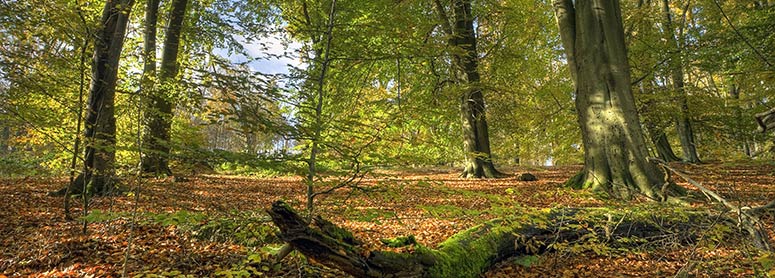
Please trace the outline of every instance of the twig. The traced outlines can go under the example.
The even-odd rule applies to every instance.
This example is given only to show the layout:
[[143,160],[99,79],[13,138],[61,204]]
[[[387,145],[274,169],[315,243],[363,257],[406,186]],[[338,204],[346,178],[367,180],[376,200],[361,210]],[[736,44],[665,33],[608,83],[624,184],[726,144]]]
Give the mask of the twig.
[[713,2],[719,10],[726,21],[735,34],[742,39],[745,44],[754,51],[754,52],[769,68],[773,68],[773,64],[771,64],[768,60],[761,52],[758,48],[754,47],[748,39],[740,33],[738,29],[734,25],[721,6],[718,0],[713,0]]
[[737,215],[738,226],[746,230],[750,235],[754,241],[754,245],[763,250],[772,251],[772,248],[769,239],[768,233],[764,230],[764,226],[756,213],[764,210],[763,207],[771,207],[775,206],[775,201],[773,201],[764,206],[752,208],[736,206],[725,199],[713,191],[705,187],[679,171],[672,168],[662,160],[657,158],[649,158],[649,160],[658,164],[664,168],[678,175],[697,188],[707,197],[722,204]]
[[134,238],[135,226],[136,226],[140,197],[140,188],[143,182],[142,177],[143,172],[142,167],[143,146],[142,133],[143,128],[142,124],[144,121],[143,109],[138,105],[142,105],[143,101],[137,101],[138,107],[137,106],[138,111],[137,132],[136,144],[138,149],[138,158],[137,171],[135,177],[135,184],[133,206],[132,214],[129,232],[129,236],[127,242],[122,269],[122,277],[127,277],[128,262],[129,260]]

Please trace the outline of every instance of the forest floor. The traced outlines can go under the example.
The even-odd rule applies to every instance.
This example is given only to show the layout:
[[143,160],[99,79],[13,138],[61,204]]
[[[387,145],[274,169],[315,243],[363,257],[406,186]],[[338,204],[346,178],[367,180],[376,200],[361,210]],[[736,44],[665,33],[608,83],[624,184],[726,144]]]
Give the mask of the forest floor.
[[[294,252],[279,265],[272,264],[270,255],[282,245],[274,235],[276,230],[264,211],[272,202],[281,199],[300,210],[304,207],[305,187],[299,177],[261,178],[201,175],[187,177],[187,181],[174,182],[170,179],[152,179],[143,181],[137,205],[133,196],[95,198],[91,200],[87,235],[83,233],[82,216],[70,221],[64,220],[63,199],[45,194],[65,186],[66,179],[0,179],[0,276],[91,277],[121,276],[124,269],[129,276],[159,277],[200,276],[340,277],[344,274],[308,261]],[[454,169],[379,171],[359,184],[372,190],[343,190],[318,198],[316,209],[324,218],[349,229],[371,249],[389,250],[379,240],[413,234],[419,244],[433,247],[454,234],[515,208],[592,207],[617,205],[599,200],[586,192],[563,188],[561,184],[581,168],[577,166],[505,169],[510,175],[530,171],[540,180],[532,182],[519,181],[514,177],[486,180],[459,179]],[[660,243],[634,250],[590,250],[553,252],[542,256],[504,261],[486,273],[484,277],[668,277],[687,275],[691,277],[746,277],[764,275],[775,263],[773,256],[756,251],[745,243],[745,238],[708,239],[689,247],[670,247]],[[775,198],[775,165],[761,164],[734,164],[672,165],[734,202],[741,204],[762,204]],[[74,199],[72,213],[76,217],[82,213],[80,199]],[[772,234],[775,219],[768,216],[765,220]],[[689,188],[685,181],[675,177],[678,183]],[[411,248],[403,247],[392,250],[408,252]]]

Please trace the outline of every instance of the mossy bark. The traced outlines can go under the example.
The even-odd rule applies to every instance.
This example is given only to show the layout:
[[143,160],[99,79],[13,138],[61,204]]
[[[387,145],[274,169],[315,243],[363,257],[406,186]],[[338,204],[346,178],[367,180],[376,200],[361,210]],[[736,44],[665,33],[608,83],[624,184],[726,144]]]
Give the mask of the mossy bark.
[[553,3],[567,57],[576,88],[576,104],[585,152],[585,164],[579,184],[574,187],[588,188],[606,193],[614,197],[628,199],[638,195],[644,195],[655,200],[666,200],[665,192],[672,192],[676,190],[660,190],[664,184],[663,175],[655,165],[647,161],[647,150],[632,92],[630,72],[625,45],[619,1],[597,0],[583,1],[555,0]]
[[[706,228],[697,223],[706,218],[703,214],[655,220],[652,211],[637,213],[599,209],[557,209],[520,217],[521,221],[493,220],[466,230],[446,240],[435,249],[417,246],[413,253],[401,253],[378,251],[366,252],[349,235],[341,238],[342,232],[329,233],[330,228],[320,229],[312,227],[287,204],[277,201],[267,211],[280,230],[280,238],[287,242],[304,255],[324,265],[342,270],[356,277],[477,277],[498,262],[512,256],[541,254],[551,250],[549,246],[553,243],[572,243],[587,239],[618,247],[637,245],[641,242],[632,238],[643,239],[658,236],[662,239],[671,238],[678,244],[694,243],[697,233]],[[319,226],[315,220],[312,225]]]

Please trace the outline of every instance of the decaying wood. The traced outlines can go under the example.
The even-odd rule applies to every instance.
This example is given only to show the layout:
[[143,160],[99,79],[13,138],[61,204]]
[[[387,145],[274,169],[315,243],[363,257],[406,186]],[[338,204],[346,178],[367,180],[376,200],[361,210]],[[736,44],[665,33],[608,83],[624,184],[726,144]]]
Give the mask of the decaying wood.
[[759,130],[762,132],[768,132],[766,131],[775,129],[775,108],[773,108],[768,111],[754,115],[759,126]]
[[414,253],[401,253],[378,251],[370,252],[363,250],[351,234],[331,223],[318,218],[310,225],[287,204],[277,200],[267,211],[280,230],[280,237],[310,259],[330,267],[339,269],[357,277],[477,277],[497,262],[512,256],[543,254],[564,243],[581,243],[591,239],[612,246],[628,246],[645,243],[655,238],[681,244],[692,244],[703,226],[697,223],[707,218],[703,213],[680,220],[663,219],[650,213],[646,216],[605,209],[557,209],[516,220],[493,220],[464,231],[446,240],[435,249],[416,246]]
[[745,230],[749,235],[753,243],[757,248],[768,251],[773,251],[773,248],[769,240],[769,236],[762,222],[759,217],[763,212],[775,207],[775,200],[765,205],[756,207],[745,207],[737,206],[730,202],[713,191],[707,188],[700,183],[692,179],[679,171],[672,168],[667,164],[659,159],[651,158],[651,160],[661,165],[667,171],[673,172],[685,180],[698,189],[710,200],[720,203],[727,208],[729,212],[734,213],[738,226]]

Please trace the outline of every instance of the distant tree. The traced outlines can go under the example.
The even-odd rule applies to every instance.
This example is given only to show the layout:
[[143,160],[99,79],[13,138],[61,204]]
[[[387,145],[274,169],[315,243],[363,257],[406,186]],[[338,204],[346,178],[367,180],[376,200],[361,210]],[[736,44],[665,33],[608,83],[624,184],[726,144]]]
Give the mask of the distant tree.
[[460,98],[460,110],[462,123],[465,158],[464,168],[461,176],[475,178],[494,178],[502,175],[495,168],[492,161],[488,128],[485,110],[485,102],[480,82],[481,78],[478,68],[478,63],[477,41],[474,26],[474,19],[470,0],[455,0],[452,4],[452,17],[448,16],[447,10],[440,1],[436,0],[435,5],[438,14],[444,31],[448,37],[448,44],[452,49],[451,53],[452,59],[453,79],[462,91]]
[[700,161],[697,152],[694,133],[689,116],[689,108],[684,78],[684,69],[681,51],[683,47],[679,38],[683,37],[683,28],[679,26],[679,31],[677,35],[674,30],[674,26],[673,17],[668,0],[662,0],[663,18],[663,27],[665,40],[669,44],[668,48],[672,54],[668,61],[673,90],[679,103],[680,111],[676,120],[677,129],[683,152],[683,160],[690,163],[699,163]]

